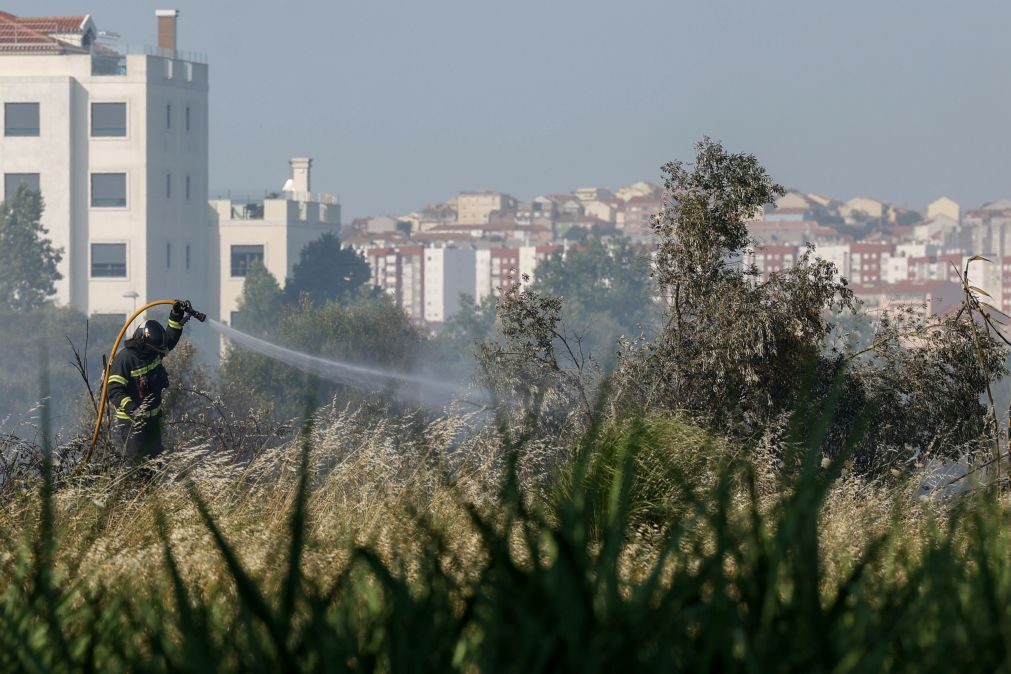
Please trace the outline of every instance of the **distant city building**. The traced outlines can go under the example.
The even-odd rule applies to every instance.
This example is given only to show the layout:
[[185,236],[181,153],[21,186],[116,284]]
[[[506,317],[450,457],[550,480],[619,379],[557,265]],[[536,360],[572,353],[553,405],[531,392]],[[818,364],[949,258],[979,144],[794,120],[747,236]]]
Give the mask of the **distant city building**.
[[808,210],[811,205],[807,196],[797,192],[788,192],[788,193],[776,199],[774,205],[776,209],[798,209],[803,212]]
[[606,189],[598,187],[582,187],[575,190],[573,194],[579,200],[584,202],[599,201],[608,201],[616,198],[612,192]]
[[942,197],[928,204],[926,212],[926,219],[929,220],[938,217],[944,217],[957,223],[960,222],[960,207],[958,203],[951,199],[946,197]]
[[633,238],[640,238],[652,234],[652,219],[661,211],[663,204],[662,198],[657,197],[646,196],[632,198],[626,202],[622,217],[619,223],[619,228],[627,235]]
[[839,212],[846,222],[852,223],[856,221],[861,217],[872,219],[880,219],[884,212],[884,204],[880,201],[873,199],[862,197],[856,197],[847,201],[839,208]]
[[658,185],[643,181],[618,189],[615,194],[616,198],[620,201],[626,202],[634,198],[640,198],[644,197],[655,198],[659,198],[662,194],[663,190]]
[[457,224],[488,224],[492,212],[515,209],[516,200],[507,195],[494,192],[467,192],[459,194],[456,201]]

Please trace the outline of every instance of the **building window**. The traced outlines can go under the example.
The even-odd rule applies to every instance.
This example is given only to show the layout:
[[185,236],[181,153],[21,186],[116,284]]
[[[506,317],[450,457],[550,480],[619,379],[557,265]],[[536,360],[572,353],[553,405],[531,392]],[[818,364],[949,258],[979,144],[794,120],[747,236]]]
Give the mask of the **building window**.
[[171,110],[172,108],[171,104],[167,104],[166,109],[166,128],[171,130]]
[[36,137],[40,135],[40,124],[39,103],[6,103],[4,120],[5,136]]
[[126,278],[126,243],[116,244],[91,244],[91,277],[96,278]]
[[4,175],[4,199],[9,199],[13,197],[21,185],[27,185],[29,189],[37,192],[40,191],[40,174],[36,173],[8,173]]
[[191,109],[188,105],[185,109],[185,131],[189,132],[191,128]]
[[171,190],[172,186],[171,177],[170,173],[166,175],[166,198],[169,199],[171,198]]
[[186,244],[185,249],[185,266],[188,271],[190,269],[191,259],[190,250],[191,252],[190,244]]
[[191,179],[188,174],[185,178],[185,198],[187,201],[190,199],[191,191]]
[[126,173],[92,173],[91,178],[91,207],[105,208],[110,207],[123,207],[127,206],[126,189]]
[[171,243],[167,241],[166,246],[166,268],[171,269]]
[[126,137],[126,103],[91,103],[91,137]]
[[165,75],[167,79],[173,79],[174,75],[174,62],[170,59],[166,59],[165,64]]
[[264,247],[261,245],[233,245],[231,248],[231,274],[232,278],[246,277],[253,263],[258,261],[262,263],[264,258]]
[[240,312],[236,311],[230,312],[229,321],[230,326],[234,328],[237,327],[240,320]]

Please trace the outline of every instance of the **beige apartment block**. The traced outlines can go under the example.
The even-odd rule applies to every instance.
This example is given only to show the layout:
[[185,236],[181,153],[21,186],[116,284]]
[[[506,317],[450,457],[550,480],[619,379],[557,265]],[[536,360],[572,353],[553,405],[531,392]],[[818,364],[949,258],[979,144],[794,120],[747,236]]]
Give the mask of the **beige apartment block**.
[[341,217],[340,205],[334,195],[311,192],[311,158],[290,159],[290,176],[281,192],[258,199],[227,198],[211,200],[214,274],[212,313],[231,324],[235,322],[243,284],[252,264],[260,261],[282,286],[291,275],[304,246],[328,232],[338,233]]
[[24,183],[41,192],[47,206],[42,221],[55,246],[64,250],[55,300],[87,313],[125,315],[149,300],[187,296],[200,306],[209,285],[209,230],[207,214],[208,156],[208,66],[202,57],[178,51],[175,40],[178,11],[158,10],[160,44],[126,51],[105,40],[90,16],[24,18],[0,12],[0,113],[3,129],[0,141],[1,198]]
[[615,199],[615,195],[605,188],[593,187],[582,187],[576,189],[573,193],[575,197],[581,201],[586,202],[606,200],[611,200]]
[[873,219],[880,218],[884,211],[884,206],[883,202],[873,199],[864,197],[855,197],[845,202],[839,209],[840,215],[848,222],[854,221],[857,214],[861,213]]
[[956,223],[960,221],[960,205],[953,200],[947,197],[941,197],[927,205],[926,218],[928,220],[941,216],[948,218]]
[[807,197],[801,193],[795,192],[789,192],[775,200],[775,207],[778,209],[808,209],[811,205]]
[[490,217],[493,212],[514,209],[516,205],[516,200],[507,195],[494,192],[469,192],[459,194],[457,198],[457,224],[486,224],[490,222]]
[[659,197],[663,190],[658,186],[645,181],[641,181],[618,189],[614,196],[621,201],[627,202],[635,198],[652,198]]
[[616,222],[618,209],[617,202],[613,201],[592,200],[584,202],[583,206],[585,215],[595,217],[602,221],[612,224]]

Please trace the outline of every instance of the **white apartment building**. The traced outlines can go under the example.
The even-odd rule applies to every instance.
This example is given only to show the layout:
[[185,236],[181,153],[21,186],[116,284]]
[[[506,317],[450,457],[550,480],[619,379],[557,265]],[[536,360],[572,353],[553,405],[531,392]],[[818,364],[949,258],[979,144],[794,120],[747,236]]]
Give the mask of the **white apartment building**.
[[460,310],[460,296],[465,293],[473,299],[476,295],[477,281],[477,251],[472,248],[460,248],[441,247],[437,248],[426,248],[424,252],[424,306],[423,321],[440,324]]
[[46,206],[42,221],[54,245],[64,250],[55,300],[89,314],[126,314],[149,300],[189,296],[199,307],[209,285],[209,231],[207,213],[208,157],[208,67],[204,59],[176,50],[177,10],[158,10],[158,47],[121,50],[105,43],[90,16],[21,18],[0,11],[0,111],[4,133],[0,137],[0,170],[4,199],[23,182],[42,193]]
[[338,233],[341,222],[340,204],[334,195],[311,192],[311,158],[295,158],[290,160],[290,175],[280,192],[257,199],[211,199],[211,253],[215,272],[212,287],[213,300],[207,312],[233,324],[244,281],[253,261],[260,261],[282,286],[291,275],[304,247],[327,232]]

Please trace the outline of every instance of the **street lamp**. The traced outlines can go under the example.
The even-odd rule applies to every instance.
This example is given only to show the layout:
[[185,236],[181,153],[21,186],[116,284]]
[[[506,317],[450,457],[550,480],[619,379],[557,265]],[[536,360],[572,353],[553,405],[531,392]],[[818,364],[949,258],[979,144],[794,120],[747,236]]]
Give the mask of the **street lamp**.
[[136,301],[139,296],[139,293],[133,290],[131,290],[126,292],[121,295],[125,298],[131,298],[133,301],[133,311],[136,312]]

